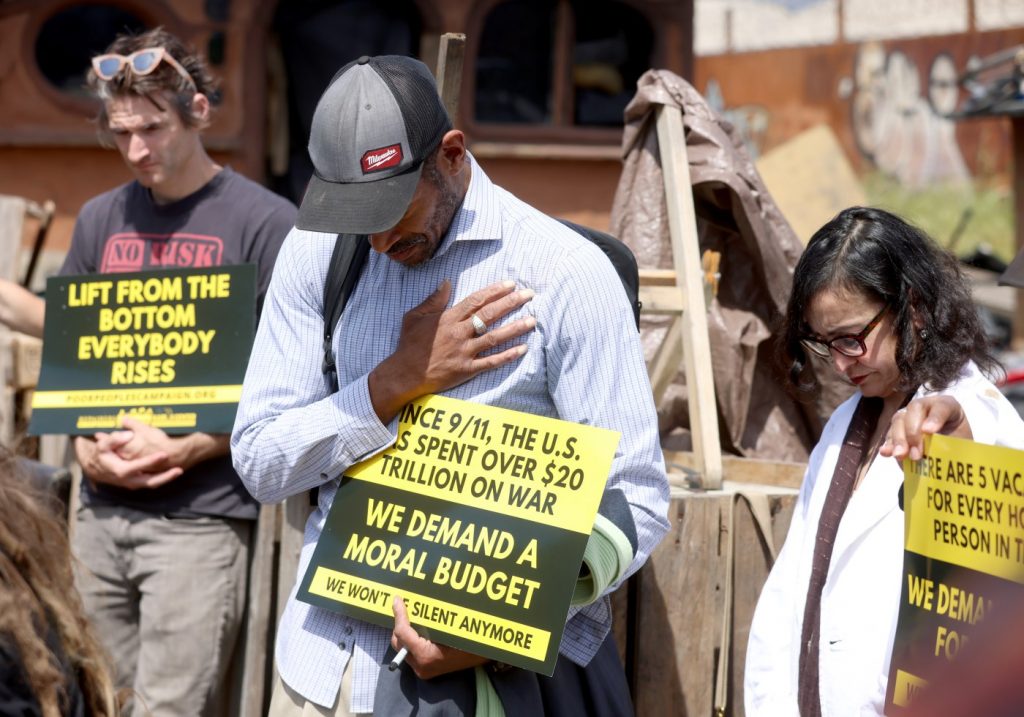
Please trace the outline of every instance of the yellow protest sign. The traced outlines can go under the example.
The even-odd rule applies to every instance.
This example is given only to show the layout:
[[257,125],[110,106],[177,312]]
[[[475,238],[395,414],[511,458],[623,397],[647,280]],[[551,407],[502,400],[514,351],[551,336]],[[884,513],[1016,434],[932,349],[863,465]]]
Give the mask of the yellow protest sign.
[[347,476],[489,510],[499,509],[517,517],[589,534],[605,483],[592,476],[606,477],[617,442],[617,435],[607,430],[438,396],[431,396],[406,406],[401,414],[398,438],[393,448],[349,470]]
[[1024,460],[1020,451],[937,435],[927,438],[926,457],[920,461],[907,462],[905,492],[908,513],[922,519],[907,522],[906,549],[926,557],[969,568],[1024,584]]
[[48,281],[42,363],[38,389],[33,396],[30,433],[91,433],[120,428],[125,415],[172,433],[199,431],[218,433],[231,431],[255,324],[255,268],[253,264],[193,269],[165,269],[116,274],[51,277]]
[[944,664],[953,661],[983,623],[992,619],[1002,606],[1017,604],[1024,595],[1024,482],[1024,452],[940,435],[925,439],[925,456],[920,461],[904,461],[904,507],[906,515],[904,572],[897,631],[892,657],[886,703],[886,715],[901,715],[926,688],[930,675],[941,674]]
[[387,626],[393,623],[391,600],[398,594],[407,602],[411,622],[435,640],[497,660],[552,674],[571,596],[620,436],[614,431],[438,396],[427,396],[406,406],[400,414],[397,439],[391,448],[347,470],[297,596],[304,601]]

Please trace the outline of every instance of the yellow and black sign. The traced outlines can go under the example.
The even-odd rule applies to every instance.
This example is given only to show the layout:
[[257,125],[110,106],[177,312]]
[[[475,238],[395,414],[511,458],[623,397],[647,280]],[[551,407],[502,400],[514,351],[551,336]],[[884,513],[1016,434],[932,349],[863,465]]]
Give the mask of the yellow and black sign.
[[935,673],[955,658],[985,621],[993,619],[1001,607],[1016,608],[1024,597],[1024,452],[940,435],[926,438],[924,459],[904,462],[904,506],[906,518],[904,574],[896,638],[891,663],[885,714],[902,715]]
[[127,415],[173,433],[201,431],[213,433],[230,432],[253,339],[255,320],[255,269],[252,264],[201,269],[164,270],[119,274],[55,277],[48,279],[41,376],[33,401],[29,433],[88,434],[120,428],[122,417]]
[[389,627],[393,625],[392,600],[398,594],[406,601],[411,623],[431,639],[480,655],[550,675],[554,667],[572,593],[619,439],[617,432],[438,396],[427,396],[404,407],[396,441],[390,449],[347,470],[298,593],[300,600]]

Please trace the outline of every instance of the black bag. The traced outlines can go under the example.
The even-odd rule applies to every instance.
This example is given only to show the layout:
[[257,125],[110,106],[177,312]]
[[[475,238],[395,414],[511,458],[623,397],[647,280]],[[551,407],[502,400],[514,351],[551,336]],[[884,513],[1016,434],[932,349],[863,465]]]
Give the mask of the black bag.
[[[336,365],[332,346],[333,334],[343,310],[363,268],[370,249],[366,235],[338,234],[325,281],[323,300],[324,334],[322,371],[327,376],[333,391],[338,391]],[[638,264],[630,248],[612,235],[564,220],[559,220],[566,226],[598,246],[606,255],[619,276],[631,307],[638,331],[640,310]]]

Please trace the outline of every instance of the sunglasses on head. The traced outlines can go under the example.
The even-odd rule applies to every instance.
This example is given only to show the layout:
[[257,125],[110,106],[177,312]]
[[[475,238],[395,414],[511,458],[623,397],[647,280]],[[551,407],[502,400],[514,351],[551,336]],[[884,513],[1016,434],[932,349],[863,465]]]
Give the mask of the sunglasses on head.
[[115,53],[103,54],[92,58],[92,67],[98,77],[102,80],[107,81],[112,80],[126,64],[136,76],[144,76],[153,73],[162,61],[174,68],[188,83],[195,91],[196,87],[194,80],[185,68],[166,50],[162,47],[141,49],[126,56]]

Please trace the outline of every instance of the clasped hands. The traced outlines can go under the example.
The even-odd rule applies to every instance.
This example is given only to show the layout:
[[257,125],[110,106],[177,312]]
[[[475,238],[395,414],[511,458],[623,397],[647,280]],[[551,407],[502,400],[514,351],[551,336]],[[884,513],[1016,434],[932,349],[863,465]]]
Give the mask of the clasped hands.
[[81,437],[75,439],[76,454],[85,474],[93,481],[132,490],[157,487],[174,479],[181,475],[184,469],[173,460],[173,439],[163,431],[126,416],[122,421],[123,430],[96,433],[92,439]]
[[93,438],[75,438],[76,454],[84,472],[91,481],[133,490],[158,487],[179,477],[184,471],[197,463],[228,452],[228,436],[224,434],[193,433],[181,436],[169,436],[163,430],[127,416],[122,421],[122,430],[95,434]]

